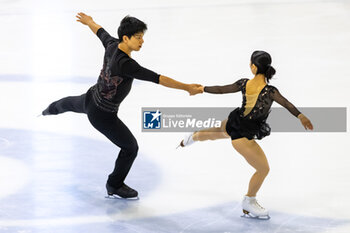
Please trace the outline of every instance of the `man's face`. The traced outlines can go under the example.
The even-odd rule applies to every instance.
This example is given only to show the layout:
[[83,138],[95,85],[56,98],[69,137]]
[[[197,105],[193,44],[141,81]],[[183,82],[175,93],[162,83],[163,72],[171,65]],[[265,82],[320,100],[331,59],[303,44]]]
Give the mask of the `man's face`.
[[142,45],[144,42],[143,38],[144,34],[145,33],[140,32],[139,33],[135,33],[130,39],[128,38],[126,38],[126,43],[129,48],[133,51],[139,51],[141,49]]

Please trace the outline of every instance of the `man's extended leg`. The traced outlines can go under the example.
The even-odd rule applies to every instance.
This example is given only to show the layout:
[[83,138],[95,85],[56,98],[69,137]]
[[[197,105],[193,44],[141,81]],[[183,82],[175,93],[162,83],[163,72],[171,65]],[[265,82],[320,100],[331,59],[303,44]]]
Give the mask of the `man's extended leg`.
[[84,105],[85,105],[85,102],[86,94],[82,94],[84,95],[76,96],[71,96],[63,98],[50,104],[42,113],[42,115],[55,115],[63,113],[69,111],[79,113],[86,113]]

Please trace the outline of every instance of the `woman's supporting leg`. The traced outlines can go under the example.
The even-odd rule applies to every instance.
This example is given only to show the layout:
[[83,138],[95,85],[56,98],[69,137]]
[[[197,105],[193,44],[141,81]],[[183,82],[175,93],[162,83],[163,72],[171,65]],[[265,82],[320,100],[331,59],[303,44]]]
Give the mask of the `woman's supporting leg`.
[[232,140],[232,144],[235,149],[243,156],[250,165],[256,169],[256,171],[251,178],[249,185],[247,196],[251,197],[255,197],[260,188],[265,178],[269,172],[269,165],[266,157],[264,152],[255,140],[248,140],[246,137]]

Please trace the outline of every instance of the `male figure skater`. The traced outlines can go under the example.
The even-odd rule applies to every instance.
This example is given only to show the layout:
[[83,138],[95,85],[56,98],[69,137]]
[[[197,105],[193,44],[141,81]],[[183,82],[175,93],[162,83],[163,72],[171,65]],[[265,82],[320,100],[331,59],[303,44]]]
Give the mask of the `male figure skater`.
[[44,115],[55,115],[69,111],[87,114],[89,120],[92,125],[112,142],[121,149],[117,158],[113,172],[109,176],[106,185],[108,195],[116,195],[123,198],[135,198],[139,195],[137,191],[127,186],[124,181],[137,155],[138,149],[138,145],[136,139],[127,127],[118,117],[118,109],[120,104],[131,90],[133,80],[136,79],[158,83],[166,87],[185,90],[191,95],[204,92],[199,84],[186,84],[156,73],[141,66],[131,57],[131,52],[140,50],[144,41],[143,36],[148,27],[145,23],[133,17],[127,16],[122,20],[118,29],[118,39],[111,36],[99,25],[94,22],[91,16],[79,12],[76,17],[78,22],[88,26],[98,37],[105,48],[103,67],[99,76],[97,83],[93,86],[84,95],[66,97],[50,104],[42,113]]

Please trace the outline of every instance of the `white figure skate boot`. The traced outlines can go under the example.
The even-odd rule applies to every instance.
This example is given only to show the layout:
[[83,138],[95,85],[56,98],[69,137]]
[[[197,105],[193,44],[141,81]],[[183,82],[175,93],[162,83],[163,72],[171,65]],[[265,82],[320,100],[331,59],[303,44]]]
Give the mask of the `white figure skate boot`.
[[192,133],[190,133],[186,135],[185,136],[183,139],[180,143],[178,147],[183,147],[187,146],[186,147],[194,143],[195,141],[193,139],[194,132]]
[[242,202],[242,207],[244,215],[240,217],[244,217],[251,218],[262,220],[266,220],[270,219],[269,213],[266,209],[259,205],[255,197],[251,197],[245,196]]

